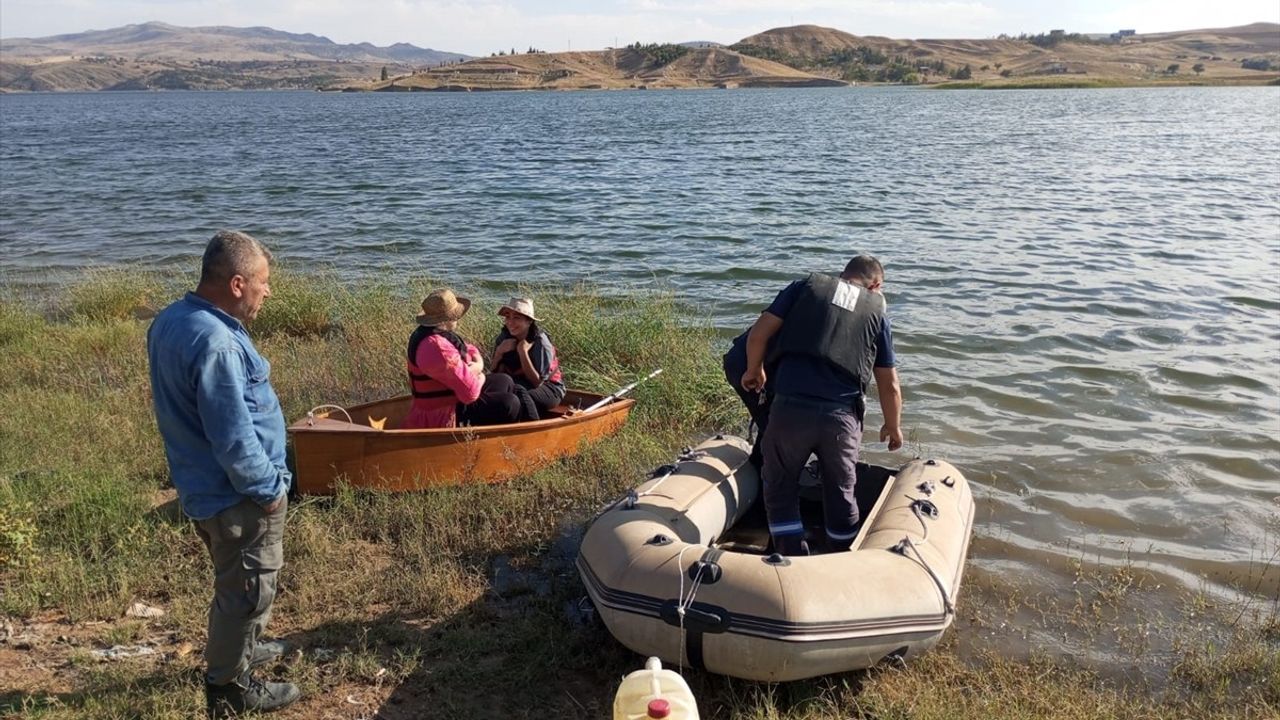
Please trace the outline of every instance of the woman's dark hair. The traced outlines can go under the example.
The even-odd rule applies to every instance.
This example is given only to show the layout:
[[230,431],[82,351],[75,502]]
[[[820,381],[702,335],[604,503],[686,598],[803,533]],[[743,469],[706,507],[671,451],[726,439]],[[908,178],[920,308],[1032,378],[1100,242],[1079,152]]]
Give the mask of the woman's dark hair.
[[526,335],[526,340],[533,342],[539,335],[541,331],[536,321],[531,319],[529,328]]

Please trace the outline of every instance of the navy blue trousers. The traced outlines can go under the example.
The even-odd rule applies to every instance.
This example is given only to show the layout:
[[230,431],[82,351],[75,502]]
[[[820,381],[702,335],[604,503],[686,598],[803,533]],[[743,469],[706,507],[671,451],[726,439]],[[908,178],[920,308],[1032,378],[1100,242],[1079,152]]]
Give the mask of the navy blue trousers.
[[825,531],[829,545],[836,550],[848,549],[857,533],[859,511],[855,500],[856,468],[862,434],[862,423],[856,411],[846,405],[816,402],[778,395],[772,403],[769,416],[769,431],[763,441],[763,497],[770,532],[776,550],[785,555],[802,555],[808,552],[799,505],[799,480],[810,454],[817,454],[821,477]]

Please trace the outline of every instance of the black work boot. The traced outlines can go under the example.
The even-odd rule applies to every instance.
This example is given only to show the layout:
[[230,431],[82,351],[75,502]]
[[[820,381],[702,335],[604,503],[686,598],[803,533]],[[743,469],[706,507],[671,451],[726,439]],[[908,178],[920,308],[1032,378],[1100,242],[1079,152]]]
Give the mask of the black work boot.
[[257,643],[252,651],[249,662],[249,667],[254,668],[271,662],[284,655],[289,649],[288,645],[283,641],[276,640]]
[[802,534],[795,535],[786,535],[773,538],[774,546],[774,550],[778,553],[785,556],[808,556],[810,553],[809,545]]
[[250,671],[246,671],[237,681],[223,685],[213,685],[206,682],[207,717],[213,719],[234,718],[247,711],[268,712],[282,708],[296,701],[301,696],[296,684],[290,683],[264,682],[253,676]]

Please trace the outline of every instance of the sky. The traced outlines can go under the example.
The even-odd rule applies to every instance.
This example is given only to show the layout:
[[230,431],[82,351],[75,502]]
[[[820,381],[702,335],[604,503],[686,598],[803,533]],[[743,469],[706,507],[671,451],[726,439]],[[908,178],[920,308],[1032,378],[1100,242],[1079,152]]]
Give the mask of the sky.
[[106,29],[154,20],[182,26],[265,26],[284,31],[322,35],[338,43],[370,42],[382,46],[403,42],[438,50],[485,56],[500,49],[589,50],[636,42],[716,41],[728,44],[773,27],[813,23],[860,35],[878,35],[899,38],[979,38],[1062,29],[1072,32],[1111,32],[1126,27],[1142,33],[1238,25],[1261,21],[1280,22],[1280,0],[792,0],[564,0],[233,0],[0,0],[0,37],[34,37]]

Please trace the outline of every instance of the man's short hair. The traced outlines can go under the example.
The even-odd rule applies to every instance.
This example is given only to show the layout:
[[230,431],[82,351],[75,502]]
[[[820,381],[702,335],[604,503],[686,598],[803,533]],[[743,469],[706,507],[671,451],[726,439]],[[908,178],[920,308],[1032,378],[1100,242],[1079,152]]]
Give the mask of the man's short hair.
[[217,232],[209,242],[203,255],[200,282],[225,283],[237,274],[248,278],[259,256],[270,262],[272,255],[259,241],[246,233],[237,231],[222,230]]
[[848,280],[860,280],[868,282],[884,279],[884,269],[879,260],[873,256],[867,255],[858,255],[850,260],[842,273],[841,277]]

